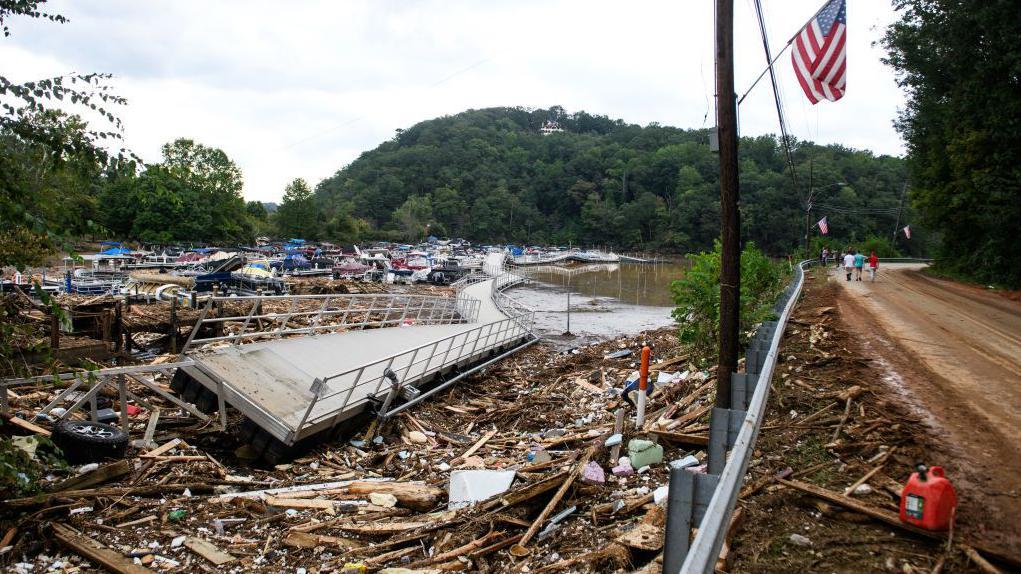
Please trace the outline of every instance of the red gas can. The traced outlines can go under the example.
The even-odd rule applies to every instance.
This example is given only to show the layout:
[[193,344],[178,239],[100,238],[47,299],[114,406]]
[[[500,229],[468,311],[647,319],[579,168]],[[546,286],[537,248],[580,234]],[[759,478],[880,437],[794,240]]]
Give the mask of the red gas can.
[[949,480],[945,478],[943,469],[937,465],[929,469],[922,465],[918,465],[918,472],[912,473],[902,492],[900,507],[900,519],[904,522],[932,531],[943,531],[949,528],[957,503],[956,492]]

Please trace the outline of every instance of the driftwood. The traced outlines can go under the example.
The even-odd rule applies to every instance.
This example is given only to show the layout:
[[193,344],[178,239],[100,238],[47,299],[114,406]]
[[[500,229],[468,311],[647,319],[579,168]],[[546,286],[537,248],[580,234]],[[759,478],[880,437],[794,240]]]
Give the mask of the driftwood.
[[391,494],[395,497],[400,505],[417,511],[428,511],[435,507],[445,496],[445,490],[423,483],[409,482],[357,481],[347,486],[347,491],[353,494],[368,496],[370,493]]
[[180,493],[187,489],[195,494],[212,492],[214,486],[208,482],[203,483],[164,484],[124,487],[113,487],[56,492],[29,497],[5,500],[1,504],[11,508],[23,508],[43,505],[58,499],[76,499],[94,497],[144,496],[142,497],[156,496],[175,492]]
[[604,437],[600,437],[598,441],[588,449],[576,465],[574,469],[561,486],[550,501],[523,536],[520,541],[511,548],[511,553],[518,556],[523,556],[529,553],[526,545],[537,532],[577,478],[581,473],[583,468],[595,453],[599,447]]

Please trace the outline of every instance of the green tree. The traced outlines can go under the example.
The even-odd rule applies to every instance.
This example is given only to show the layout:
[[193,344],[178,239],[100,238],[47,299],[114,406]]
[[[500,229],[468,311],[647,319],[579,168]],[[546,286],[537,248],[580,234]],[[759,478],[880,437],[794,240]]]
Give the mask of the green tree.
[[[241,170],[222,150],[202,145],[189,139],[182,138],[166,144],[162,148],[164,167],[191,187],[201,198],[202,205],[197,207],[207,212],[202,217],[209,216],[209,225],[202,234],[203,238],[211,241],[238,240],[251,240],[251,229],[246,225],[245,204],[242,196],[243,180]],[[189,212],[186,216],[198,215]]]
[[318,211],[312,195],[312,191],[305,180],[301,178],[297,178],[286,186],[282,202],[276,212],[274,218],[280,237],[291,238],[318,239],[320,235],[320,228],[318,218]]
[[907,92],[908,102],[895,125],[906,140],[912,181],[911,196],[928,227],[939,231],[942,237],[936,263],[950,272],[1016,287],[1021,286],[1021,268],[1018,264],[1015,234],[1021,223],[1021,97],[1021,26],[1017,3],[1011,0],[896,0],[894,4],[901,18],[888,28],[882,42],[889,54],[886,62],[896,70],[900,86]]
[[421,241],[425,237],[433,223],[433,210],[430,196],[412,195],[393,213],[393,220],[402,238],[407,241]]
[[[94,230],[93,221],[95,206],[88,184],[82,180],[99,172],[109,155],[97,142],[120,138],[120,122],[107,107],[126,103],[112,92],[105,83],[110,76],[105,74],[74,74],[19,83],[14,83],[0,73],[0,137],[4,140],[0,150],[0,219],[3,223],[0,233],[0,265],[22,266],[39,262],[44,255],[65,244],[69,235]],[[0,0],[0,27],[5,38],[11,35],[9,24],[13,17],[45,19],[57,23],[67,22],[66,17],[41,11],[41,0]],[[91,112],[109,122],[110,130],[95,129],[82,122],[79,117],[55,110],[55,106]],[[38,183],[47,180],[49,193],[39,194]],[[58,192],[68,190],[73,193],[65,197]],[[74,213],[71,209],[80,209],[83,213]]]

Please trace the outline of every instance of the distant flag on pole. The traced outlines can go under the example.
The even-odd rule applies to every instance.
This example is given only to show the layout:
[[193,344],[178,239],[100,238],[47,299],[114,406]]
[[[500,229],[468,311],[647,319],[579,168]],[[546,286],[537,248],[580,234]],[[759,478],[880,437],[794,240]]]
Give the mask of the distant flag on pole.
[[822,219],[817,222],[817,226],[819,227],[821,234],[826,235],[828,234],[828,224],[827,217],[823,217]]
[[905,226],[903,229],[906,238],[909,239],[911,238],[911,233],[910,226]]
[[795,38],[792,53],[792,61],[795,73],[806,95],[813,105],[822,100],[837,101],[844,95],[846,78],[846,0],[830,0],[808,23]]

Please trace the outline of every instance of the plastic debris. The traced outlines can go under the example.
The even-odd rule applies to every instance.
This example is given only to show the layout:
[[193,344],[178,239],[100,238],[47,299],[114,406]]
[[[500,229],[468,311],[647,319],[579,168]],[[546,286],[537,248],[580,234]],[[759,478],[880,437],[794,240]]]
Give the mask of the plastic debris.
[[582,468],[582,481],[591,484],[605,484],[605,473],[602,467],[595,461],[590,461]]
[[448,510],[454,510],[484,500],[507,491],[512,485],[516,472],[512,471],[477,470],[459,470],[451,472],[448,490],[449,499]]
[[643,467],[661,463],[663,459],[663,447],[650,441],[642,439],[632,439],[628,444],[628,452],[632,467],[641,469]]

